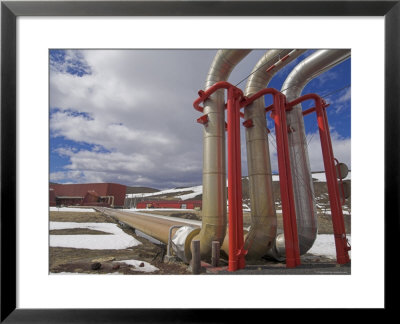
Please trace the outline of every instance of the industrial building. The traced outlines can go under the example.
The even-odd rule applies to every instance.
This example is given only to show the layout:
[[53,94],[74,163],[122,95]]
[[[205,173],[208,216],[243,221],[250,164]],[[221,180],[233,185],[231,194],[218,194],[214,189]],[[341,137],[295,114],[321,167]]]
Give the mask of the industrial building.
[[119,208],[123,209],[126,191],[126,186],[124,185],[112,183],[89,183],[85,184],[50,184],[49,193],[49,206],[98,206]]

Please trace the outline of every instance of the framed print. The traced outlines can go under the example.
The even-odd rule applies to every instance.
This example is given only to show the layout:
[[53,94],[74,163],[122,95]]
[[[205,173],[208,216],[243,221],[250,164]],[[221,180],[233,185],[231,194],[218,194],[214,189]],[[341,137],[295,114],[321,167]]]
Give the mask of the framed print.
[[[265,316],[269,308],[391,308],[390,292],[398,280],[391,272],[393,259],[398,253],[394,239],[398,235],[399,193],[399,170],[400,42],[400,1],[316,1],[9,1],[2,1],[1,6],[1,310],[1,321],[9,323],[49,322],[60,323],[113,322],[224,322],[243,312],[253,312],[252,316]],[[358,112],[352,118],[352,157],[359,168],[354,170],[354,179],[360,180],[355,190],[364,190],[354,205],[356,217],[354,247],[355,258],[350,275],[332,279],[321,275],[311,281],[303,276],[270,277],[252,276],[161,276],[108,276],[100,279],[92,276],[55,276],[43,271],[48,255],[35,249],[47,244],[49,229],[43,215],[43,203],[48,210],[48,178],[36,182],[41,169],[48,173],[48,142],[49,115],[44,106],[49,107],[49,50],[66,48],[89,49],[183,49],[250,48],[261,49],[270,48],[352,48],[352,64],[351,81]],[[368,294],[361,291],[366,279],[370,284]],[[112,202],[106,194],[97,194],[103,201]],[[324,298],[312,297],[312,290],[318,294],[323,290]],[[166,110],[169,106],[160,98],[159,102]],[[341,296],[340,292],[350,290],[348,296]],[[125,279],[115,277],[134,277],[142,279]],[[25,191],[31,185],[36,190]]]

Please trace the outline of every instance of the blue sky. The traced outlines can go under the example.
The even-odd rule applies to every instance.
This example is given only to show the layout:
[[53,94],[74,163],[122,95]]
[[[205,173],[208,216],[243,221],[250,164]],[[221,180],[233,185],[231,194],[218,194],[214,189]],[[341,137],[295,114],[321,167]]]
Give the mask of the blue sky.
[[[202,169],[202,126],[194,122],[200,114],[191,107],[197,96],[197,91],[203,87],[206,76],[216,50],[50,50],[50,181],[61,183],[114,182],[133,186],[151,186],[159,189],[200,184]],[[327,109],[335,156],[351,168],[351,95],[351,59],[348,59],[311,81],[302,93],[317,93],[332,105]],[[312,114],[304,118],[309,147],[311,167],[313,171],[323,170],[316,117]],[[228,81],[235,84],[247,77],[266,50],[254,50],[235,68]],[[309,50],[275,75],[268,86],[280,90],[286,78],[294,66],[314,51]],[[273,171],[277,172],[276,153],[273,146],[274,140],[273,134],[270,139],[271,162]],[[244,132],[242,128],[242,159],[243,175],[247,174]],[[306,102],[302,109],[310,107],[313,103]],[[238,86],[244,89],[245,81]],[[270,99],[266,96],[266,106]],[[268,125],[272,128],[271,120]]]

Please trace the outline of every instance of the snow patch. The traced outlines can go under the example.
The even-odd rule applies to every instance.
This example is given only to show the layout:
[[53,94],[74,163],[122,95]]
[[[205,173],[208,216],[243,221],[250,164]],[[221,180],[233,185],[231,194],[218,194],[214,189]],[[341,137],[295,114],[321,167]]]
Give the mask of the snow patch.
[[50,222],[50,230],[68,229],[77,228],[86,228],[92,230],[96,230],[112,234],[114,235],[92,235],[88,234],[80,235],[50,235],[50,247],[63,247],[85,249],[101,250],[102,249],[124,249],[142,244],[138,240],[127,234],[115,224],[109,223],[85,223],[63,222]]
[[90,208],[78,208],[60,207],[50,207],[50,211],[70,212],[97,212],[94,209]]
[[[149,263],[144,261],[134,260],[122,260],[118,261],[113,261],[116,263],[123,263],[134,266],[135,267],[131,269],[132,271],[149,272],[153,272],[159,270],[158,268],[154,266]],[[144,266],[140,267],[140,263],[141,265],[143,262]]]
[[126,198],[136,198],[156,196],[167,194],[183,192],[188,191],[193,191],[193,193],[186,194],[179,196],[182,200],[184,200],[192,198],[202,193],[202,185],[198,185],[200,186],[186,187],[188,188],[170,189],[164,190],[151,193],[142,193],[128,194],[127,193]]
[[[318,234],[316,240],[313,245],[311,249],[307,252],[311,254],[323,256],[332,259],[336,259],[336,249],[335,245],[334,236],[333,234]],[[346,235],[347,238],[350,244],[351,239],[351,235]],[[351,258],[351,251],[349,251],[349,255]]]
[[[192,199],[198,195],[202,194],[202,185],[198,186],[189,187],[185,188],[173,189],[169,189],[151,193],[142,193],[128,194],[127,193],[126,198],[136,198],[149,197],[162,195],[167,194],[176,194],[177,198],[179,198],[182,200]],[[183,195],[179,195],[180,192],[185,192],[187,191],[193,191],[192,193],[184,194]]]

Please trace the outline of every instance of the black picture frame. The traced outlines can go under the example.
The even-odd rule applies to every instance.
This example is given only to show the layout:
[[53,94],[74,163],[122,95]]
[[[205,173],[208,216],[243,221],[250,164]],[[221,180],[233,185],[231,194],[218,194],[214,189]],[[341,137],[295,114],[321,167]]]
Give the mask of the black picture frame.
[[[212,311],[201,309],[36,309],[16,309],[16,206],[16,130],[16,20],[18,16],[384,16],[385,22],[385,158],[385,309],[391,309],[393,304],[389,296],[398,282],[397,276],[391,270],[391,262],[398,255],[397,242],[389,243],[399,234],[400,194],[399,190],[400,122],[400,1],[281,1],[91,1],[1,1],[1,8],[1,322],[10,323],[85,323],[97,322],[106,323],[112,322],[119,323],[172,322],[177,323],[224,322],[251,310],[253,316],[261,316],[268,310],[242,309],[217,309]],[[373,113],[380,113],[378,108]]]

